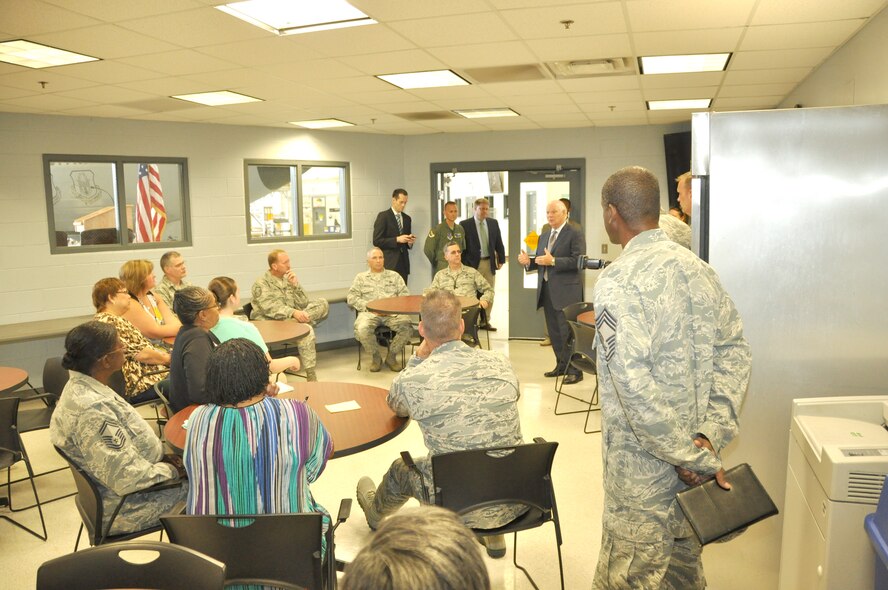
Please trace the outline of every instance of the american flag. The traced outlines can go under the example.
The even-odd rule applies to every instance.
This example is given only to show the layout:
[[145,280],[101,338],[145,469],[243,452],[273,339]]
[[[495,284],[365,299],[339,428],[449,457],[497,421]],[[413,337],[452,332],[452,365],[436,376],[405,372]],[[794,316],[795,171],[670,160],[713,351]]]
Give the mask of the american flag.
[[135,242],[151,242],[160,241],[166,221],[166,211],[164,206],[163,193],[160,181],[159,168],[154,164],[140,164],[137,183],[136,233]]

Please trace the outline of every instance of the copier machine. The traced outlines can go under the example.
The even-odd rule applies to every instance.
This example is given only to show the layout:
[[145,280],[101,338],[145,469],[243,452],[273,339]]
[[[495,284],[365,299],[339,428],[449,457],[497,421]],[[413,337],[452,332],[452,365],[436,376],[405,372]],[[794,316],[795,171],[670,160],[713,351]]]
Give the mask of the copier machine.
[[888,469],[888,396],[857,396],[795,399],[792,408],[779,582],[779,590],[861,590],[873,588],[874,555],[864,528],[864,516],[875,511]]

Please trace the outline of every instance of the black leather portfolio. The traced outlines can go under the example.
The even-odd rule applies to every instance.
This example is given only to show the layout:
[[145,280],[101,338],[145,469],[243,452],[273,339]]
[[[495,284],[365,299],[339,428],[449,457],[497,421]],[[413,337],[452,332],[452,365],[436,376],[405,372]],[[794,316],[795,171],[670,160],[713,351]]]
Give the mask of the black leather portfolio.
[[726,479],[732,486],[732,490],[723,490],[714,479],[682,491],[677,494],[677,500],[702,544],[708,544],[747,527],[752,524],[779,513],[777,508],[749,465],[744,463],[732,468],[726,472]]

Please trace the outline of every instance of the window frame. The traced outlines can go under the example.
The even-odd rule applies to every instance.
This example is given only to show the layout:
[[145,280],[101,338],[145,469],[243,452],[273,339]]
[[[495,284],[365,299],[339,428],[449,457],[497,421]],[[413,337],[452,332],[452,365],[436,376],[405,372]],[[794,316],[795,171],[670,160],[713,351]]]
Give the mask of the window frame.
[[[341,240],[351,239],[353,234],[352,200],[350,163],[342,161],[263,159],[244,159],[244,176],[245,231],[248,244],[270,244],[282,242],[299,242]],[[298,228],[298,234],[289,236],[279,236],[253,237],[250,206],[250,179],[249,172],[250,166],[273,166],[295,168],[296,190],[296,199],[295,210],[298,218],[291,221],[291,226]],[[303,234],[303,209],[304,195],[302,183],[303,167],[318,167],[343,168],[344,187],[343,196],[344,203],[340,206],[341,216],[344,220],[347,231],[340,233],[324,233],[309,235]]]
[[[171,249],[192,246],[192,236],[190,208],[190,188],[188,176],[188,158],[182,157],[130,156],[88,155],[76,154],[43,154],[44,183],[47,212],[49,246],[51,255],[107,251],[129,251],[159,249]],[[116,183],[114,199],[117,212],[118,243],[72,246],[56,246],[56,219],[53,198],[53,186],[51,172],[51,163],[86,163],[113,164],[115,168]],[[124,232],[119,229],[128,227],[126,221],[127,196],[124,169],[124,164],[175,164],[180,166],[179,188],[181,199],[182,232],[183,240],[163,240],[155,242],[127,242]]]

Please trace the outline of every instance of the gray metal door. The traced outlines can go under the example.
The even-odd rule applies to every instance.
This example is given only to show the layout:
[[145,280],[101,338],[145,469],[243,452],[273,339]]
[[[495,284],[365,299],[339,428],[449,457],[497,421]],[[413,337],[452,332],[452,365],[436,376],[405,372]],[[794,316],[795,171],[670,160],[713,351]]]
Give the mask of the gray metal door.
[[511,222],[509,226],[511,251],[507,253],[512,264],[508,264],[509,294],[509,339],[542,339],[544,334],[544,323],[542,310],[536,310],[537,272],[526,273],[523,267],[517,264],[517,255],[522,249],[530,253],[534,251],[525,241],[532,231],[540,236],[542,227],[546,224],[545,207],[550,201],[568,197],[572,203],[571,216],[582,220],[583,188],[580,169],[561,170],[517,171],[509,173],[509,205]]

